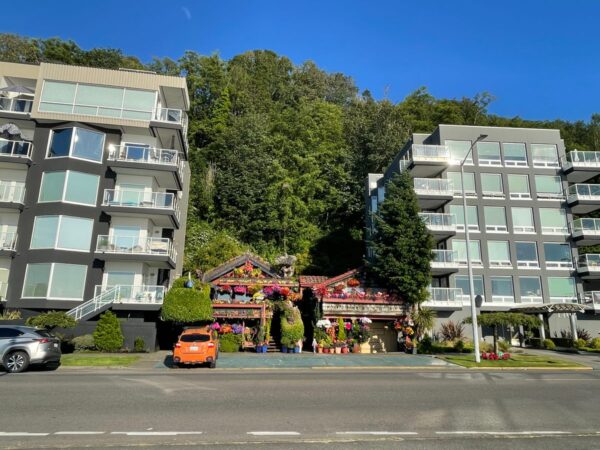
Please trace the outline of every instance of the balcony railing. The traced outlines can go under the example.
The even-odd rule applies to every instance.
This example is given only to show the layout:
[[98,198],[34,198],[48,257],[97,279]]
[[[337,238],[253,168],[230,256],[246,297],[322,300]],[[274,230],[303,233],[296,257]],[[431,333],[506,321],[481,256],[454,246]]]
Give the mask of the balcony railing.
[[17,236],[17,232],[5,232],[0,234],[0,250],[5,250],[14,251],[16,247]]
[[577,168],[600,168],[600,151],[583,151],[573,150],[567,154],[563,161],[563,168],[566,169],[570,167]]
[[436,213],[419,213],[419,215],[429,230],[434,231],[456,231],[456,217],[454,214]]
[[586,270],[592,272],[600,272],[600,254],[585,254],[579,256],[577,264],[578,268]]
[[153,147],[149,147],[138,145],[122,145],[117,147],[109,153],[108,160],[150,164],[156,164],[176,166],[180,165],[179,157],[179,153],[177,150],[167,149],[161,149]]
[[181,124],[184,130],[184,134],[187,134],[188,118],[187,114],[184,110],[169,108],[157,108],[154,114],[154,120],[156,121]]
[[116,303],[154,304],[162,304],[165,292],[165,287],[161,285],[124,285],[108,286],[96,285],[94,297],[97,297],[105,293],[109,293],[111,302]]
[[452,303],[461,304],[463,295],[462,289],[458,288],[445,288],[431,287],[428,289],[429,293],[429,297],[428,302]]
[[20,182],[14,183],[12,182],[0,181],[0,202],[15,203],[23,203],[24,199],[25,189],[25,183]]
[[458,267],[459,264],[457,260],[458,258],[458,252],[454,250],[436,250],[431,251],[433,252],[433,258],[431,262],[431,267],[436,268],[441,268],[448,267],[452,268],[454,267]]
[[594,218],[581,218],[573,221],[572,230],[573,235],[596,235],[600,236],[600,219]]
[[31,99],[14,98],[0,97],[0,112],[3,111],[26,114],[31,112],[33,103],[33,100]]
[[137,190],[123,189],[106,189],[104,192],[103,205],[108,206],[130,207],[139,208],[163,209],[175,211],[179,216],[179,210],[176,197],[172,193],[154,192],[149,192]]
[[175,261],[176,253],[172,241],[168,238],[148,238],[144,239],[136,236],[128,236],[98,235],[96,252],[106,253],[125,254],[154,255],[159,255],[168,256]]
[[559,168],[560,166],[559,159],[554,155],[533,155],[533,166],[539,168]]
[[412,144],[412,161],[417,161],[448,162],[450,157],[449,149],[445,146],[438,145],[434,145]]
[[600,184],[576,184],[569,186],[568,191],[567,201],[570,202],[585,200],[596,201],[600,201]]
[[452,196],[454,191],[453,184],[451,180],[435,178],[414,178],[414,189],[417,194],[426,195],[431,195]]
[[585,291],[582,298],[584,304],[592,305],[596,308],[600,308],[600,291]]
[[543,303],[543,297],[541,296],[521,296],[521,301],[520,303],[524,304],[528,304]]
[[490,304],[491,303],[502,304],[510,303],[514,303],[516,301],[515,300],[514,296],[510,296],[492,295]]
[[32,143],[27,141],[16,141],[4,139],[0,138],[0,156],[7,156],[25,158],[31,158]]

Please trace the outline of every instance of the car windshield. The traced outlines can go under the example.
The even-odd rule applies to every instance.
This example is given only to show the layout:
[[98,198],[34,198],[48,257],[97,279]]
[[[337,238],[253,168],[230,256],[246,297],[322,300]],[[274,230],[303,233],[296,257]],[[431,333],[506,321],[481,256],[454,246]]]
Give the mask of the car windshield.
[[180,337],[180,341],[185,342],[206,342],[210,340],[210,335],[204,334],[185,334]]
[[34,333],[42,337],[49,338],[55,337],[48,332],[49,331],[43,330],[35,330],[35,332]]

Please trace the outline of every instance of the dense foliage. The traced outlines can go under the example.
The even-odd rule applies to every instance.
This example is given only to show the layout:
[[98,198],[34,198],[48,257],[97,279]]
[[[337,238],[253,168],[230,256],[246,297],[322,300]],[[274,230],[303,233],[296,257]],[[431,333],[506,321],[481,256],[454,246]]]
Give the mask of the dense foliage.
[[192,179],[185,265],[187,270],[196,269],[206,270],[250,247],[267,258],[286,252],[298,255],[301,270],[335,275],[360,264],[363,258],[363,185],[368,172],[382,172],[413,132],[431,132],[439,123],[547,128],[559,128],[568,149],[600,149],[600,114],[593,115],[590,121],[529,121],[518,117],[506,118],[488,114],[487,108],[494,97],[484,92],[472,98],[436,99],[421,87],[396,105],[385,99],[376,101],[367,90],[360,94],[352,79],[340,73],[326,73],[310,61],[297,65],[271,51],[250,51],[227,60],[215,55],[207,56],[188,51],[178,60],[156,59],[146,65],[116,49],[81,49],[74,42],[57,39],[32,39],[0,33],[0,60],[35,63],[43,61],[111,68],[123,67],[153,70],[163,74],[186,75],[191,99],[189,136]]
[[[491,327],[493,331],[494,347],[494,352],[498,353],[498,329],[501,327],[517,327],[522,326],[527,329],[530,329],[541,326],[541,321],[535,316],[522,313],[502,312],[495,312],[478,315],[477,317],[478,325],[484,327]],[[464,321],[466,323],[472,323],[471,317],[467,317]]]
[[210,287],[207,285],[203,285],[196,281],[194,288],[189,288],[181,287],[186,280],[185,278],[180,278],[174,282],[173,287],[166,293],[161,312],[161,318],[165,321],[170,321],[178,323],[191,323],[212,320],[212,305],[210,299]]
[[304,326],[300,312],[298,308],[285,303],[281,304],[281,314],[280,318],[281,328],[281,344],[289,348],[297,347],[299,341],[301,341],[304,337]]
[[26,320],[26,325],[41,328],[51,329],[56,328],[61,328],[66,329],[73,328],[77,325],[77,321],[72,317],[68,315],[63,311],[48,311],[50,312],[42,313],[36,316],[30,317]]
[[242,335],[230,333],[221,336],[219,340],[219,351],[226,353],[239,351],[242,344],[242,339],[243,341]]
[[121,328],[120,321],[114,313],[110,311],[107,311],[101,315],[94,332],[93,333],[94,345],[98,350],[106,352],[114,352],[118,351],[123,347],[124,339]]

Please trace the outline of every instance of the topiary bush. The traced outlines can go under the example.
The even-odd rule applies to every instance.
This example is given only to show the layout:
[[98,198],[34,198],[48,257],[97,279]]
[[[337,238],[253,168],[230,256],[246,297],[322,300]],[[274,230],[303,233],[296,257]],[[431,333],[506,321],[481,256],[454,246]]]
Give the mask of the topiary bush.
[[347,337],[346,334],[345,326],[344,322],[342,318],[338,318],[338,335],[337,337],[339,341],[345,341]]
[[590,347],[593,349],[598,350],[600,350],[600,337],[595,338],[591,339],[589,346]]
[[71,340],[71,344],[73,345],[75,351],[81,352],[82,351],[91,351],[96,349],[95,345],[94,338],[91,334],[87,334],[76,337]]
[[235,352],[239,351],[242,344],[242,335],[238,334],[229,333],[221,336],[219,340],[219,350],[226,353],[231,352]]
[[95,347],[100,351],[109,352],[115,352],[121,349],[124,343],[124,339],[121,328],[120,322],[116,315],[110,311],[107,311],[101,315],[93,335]]
[[77,321],[72,317],[68,315],[63,311],[48,311],[50,312],[42,313],[33,317],[29,317],[26,321],[26,325],[34,327],[50,329],[57,328],[62,328],[66,329],[73,328],[77,325]]
[[587,341],[584,339],[580,339],[582,338],[575,340],[574,346],[578,349],[579,349],[583,348],[587,346]]
[[134,352],[141,353],[146,352],[146,347],[145,342],[143,338],[138,336],[134,340]]
[[302,340],[304,336],[304,327],[300,311],[297,307],[286,305],[284,312],[281,316],[281,344],[289,348],[296,347],[298,341]]
[[554,342],[550,339],[546,339],[543,341],[543,345],[545,349],[551,350],[555,350],[556,348],[556,346]]
[[210,287],[207,285],[202,285],[200,289],[196,288],[174,287],[169,290],[166,295],[163,304],[161,312],[161,319],[164,321],[170,321],[178,323],[191,323],[212,320],[212,305],[210,299]]

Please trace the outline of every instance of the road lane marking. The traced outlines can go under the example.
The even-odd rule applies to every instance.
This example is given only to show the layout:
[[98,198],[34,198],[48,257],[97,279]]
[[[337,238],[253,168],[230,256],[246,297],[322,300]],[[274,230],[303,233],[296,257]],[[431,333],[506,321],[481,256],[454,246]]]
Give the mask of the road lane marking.
[[188,432],[163,431],[133,431],[131,432],[111,432],[112,435],[140,436],[166,436],[189,435],[200,435],[204,432],[198,432],[194,431]]
[[550,435],[567,434],[571,434],[571,432],[559,431],[499,431],[437,431],[436,434],[441,435],[471,435],[475,434],[496,435]]
[[341,432],[336,432],[337,435],[418,435],[418,433],[416,432],[399,432],[379,431],[345,431]]
[[51,433],[41,433],[21,432],[0,432],[0,436],[47,436]]
[[257,436],[297,436],[301,434],[299,432],[291,431],[253,431],[251,432],[247,432],[247,434]]
[[102,431],[59,431],[54,433],[56,435],[100,435],[106,433]]

